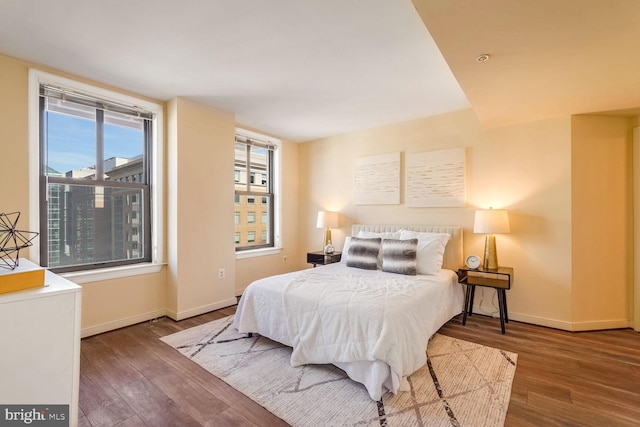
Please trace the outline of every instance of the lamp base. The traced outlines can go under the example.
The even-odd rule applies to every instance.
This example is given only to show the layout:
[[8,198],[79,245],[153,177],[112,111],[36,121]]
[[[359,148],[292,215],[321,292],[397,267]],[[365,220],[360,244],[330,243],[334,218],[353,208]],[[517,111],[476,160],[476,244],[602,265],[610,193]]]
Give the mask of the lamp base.
[[333,247],[332,242],[331,230],[327,227],[325,234],[325,238],[324,243],[323,250],[325,254],[333,254],[335,251],[334,245]]
[[495,240],[495,236],[491,234],[486,236],[485,243],[485,249],[483,267],[485,269],[498,269],[499,266],[498,263],[497,253]]

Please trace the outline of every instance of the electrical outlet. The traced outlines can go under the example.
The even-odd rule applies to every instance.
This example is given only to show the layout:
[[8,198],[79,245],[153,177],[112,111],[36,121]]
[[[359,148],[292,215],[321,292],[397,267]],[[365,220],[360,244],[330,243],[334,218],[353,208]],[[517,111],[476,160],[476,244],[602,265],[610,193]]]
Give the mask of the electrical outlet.
[[225,277],[225,270],[224,268],[220,268],[218,272],[218,278],[220,279],[224,279]]
[[283,256],[283,263],[286,263],[288,259],[288,257],[287,256]]

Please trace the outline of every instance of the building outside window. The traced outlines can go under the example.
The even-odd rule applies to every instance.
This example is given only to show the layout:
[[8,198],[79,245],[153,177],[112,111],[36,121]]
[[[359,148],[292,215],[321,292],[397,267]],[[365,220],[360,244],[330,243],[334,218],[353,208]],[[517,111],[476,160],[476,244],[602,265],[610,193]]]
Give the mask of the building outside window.
[[[254,134],[246,135],[238,131],[235,142],[235,168],[237,179],[235,183],[235,193],[237,208],[240,212],[246,212],[246,216],[242,215],[240,222],[235,224],[236,230],[242,237],[240,243],[236,237],[236,251],[240,252],[255,249],[276,247],[275,228],[276,213],[275,206],[276,188],[275,184],[276,170],[275,163],[277,144],[264,137]],[[256,222],[256,216],[260,216],[261,222]],[[260,240],[256,242],[256,235],[261,236]],[[260,204],[255,204],[257,199]]]
[[126,103],[98,98],[92,95],[47,84],[40,84],[39,92],[40,150],[40,263],[56,272],[83,270],[151,261],[151,144],[154,138],[155,114]]

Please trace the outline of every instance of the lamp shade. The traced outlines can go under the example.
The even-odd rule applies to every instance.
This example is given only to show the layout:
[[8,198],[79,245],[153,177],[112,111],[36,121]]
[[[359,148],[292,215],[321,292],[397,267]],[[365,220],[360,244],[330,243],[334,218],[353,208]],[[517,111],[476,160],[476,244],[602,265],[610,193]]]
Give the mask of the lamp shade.
[[325,211],[319,211],[317,218],[317,228],[338,228],[338,216],[337,212]]
[[475,212],[474,229],[474,233],[495,234],[506,234],[510,233],[510,228],[507,210],[501,209],[490,209],[486,210],[478,210]]

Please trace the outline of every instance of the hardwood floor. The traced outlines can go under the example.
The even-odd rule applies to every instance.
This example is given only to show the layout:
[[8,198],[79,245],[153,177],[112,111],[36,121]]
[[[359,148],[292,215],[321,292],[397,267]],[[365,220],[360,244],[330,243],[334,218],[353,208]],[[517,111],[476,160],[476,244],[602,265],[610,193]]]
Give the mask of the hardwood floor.
[[[82,339],[79,426],[283,426],[287,424],[161,342],[157,338],[235,313],[235,306],[178,322],[165,318]],[[453,319],[440,330],[442,334],[518,353],[518,360],[506,422],[507,426],[635,426],[640,425],[640,334],[628,329],[624,330],[572,333],[515,322],[508,322],[506,336],[500,333],[499,319],[473,315],[463,327],[459,317]]]

